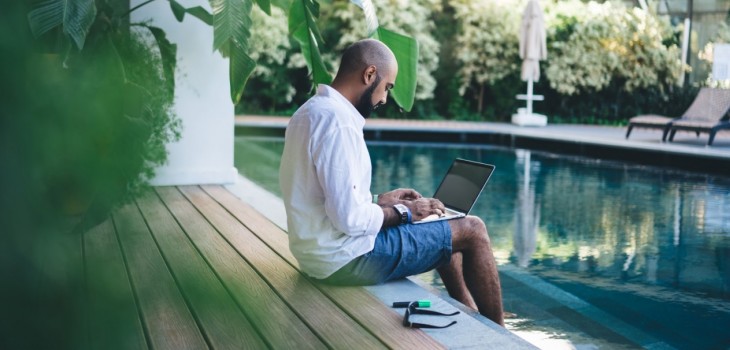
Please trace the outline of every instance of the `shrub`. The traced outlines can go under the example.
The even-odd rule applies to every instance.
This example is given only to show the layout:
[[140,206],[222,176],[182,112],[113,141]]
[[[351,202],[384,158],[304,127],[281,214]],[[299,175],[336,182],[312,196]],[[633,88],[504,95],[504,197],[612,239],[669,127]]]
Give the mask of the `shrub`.
[[468,87],[473,83],[481,85],[488,84],[495,84],[505,77],[518,71],[520,60],[518,52],[520,13],[514,9],[522,7],[512,2],[484,0],[452,0],[448,3],[454,10],[454,19],[458,29],[454,38],[456,45],[454,52],[454,56],[459,65],[458,74],[461,82],[459,92],[463,95]]
[[33,166],[38,172],[38,177],[31,179],[30,185],[39,189],[53,212],[86,213],[86,220],[94,220],[108,213],[109,209],[132,198],[147,186],[157,167],[167,160],[166,144],[179,138],[180,122],[172,111],[173,92],[164,72],[159,51],[150,46],[150,39],[140,35],[147,29],[124,34],[120,32],[102,30],[92,31],[88,37],[84,50],[65,54],[50,53],[31,57],[35,70],[28,79],[36,95],[42,97],[40,101],[28,100],[35,105],[32,114],[37,120],[24,142],[32,142]]
[[550,45],[551,55],[545,72],[551,87],[561,94],[568,95],[601,91],[616,82],[626,92],[654,87],[666,98],[668,86],[676,84],[684,70],[683,64],[679,60],[679,49],[676,45],[664,46],[664,38],[673,35],[668,22],[638,8],[629,9],[615,3],[608,2],[603,4],[591,3],[587,4],[580,18],[569,20],[577,22],[565,41],[553,40]]

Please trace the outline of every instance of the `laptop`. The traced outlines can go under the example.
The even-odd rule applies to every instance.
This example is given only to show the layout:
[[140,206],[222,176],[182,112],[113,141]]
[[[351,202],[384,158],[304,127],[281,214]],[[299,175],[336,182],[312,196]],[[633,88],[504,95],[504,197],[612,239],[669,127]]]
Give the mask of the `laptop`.
[[435,214],[413,223],[418,224],[443,220],[447,220],[464,217],[470,212],[494,170],[496,166],[458,158],[454,161],[437,189],[433,197],[440,200],[446,208],[446,213],[441,216]]

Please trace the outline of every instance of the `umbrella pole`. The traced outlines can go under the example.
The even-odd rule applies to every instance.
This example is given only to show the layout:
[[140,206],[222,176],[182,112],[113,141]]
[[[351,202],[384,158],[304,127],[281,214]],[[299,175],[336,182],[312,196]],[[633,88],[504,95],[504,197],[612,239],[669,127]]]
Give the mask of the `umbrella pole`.
[[527,97],[526,101],[527,105],[527,113],[528,115],[532,115],[532,111],[533,93],[533,81],[531,77],[530,77],[527,82],[528,82],[527,89]]

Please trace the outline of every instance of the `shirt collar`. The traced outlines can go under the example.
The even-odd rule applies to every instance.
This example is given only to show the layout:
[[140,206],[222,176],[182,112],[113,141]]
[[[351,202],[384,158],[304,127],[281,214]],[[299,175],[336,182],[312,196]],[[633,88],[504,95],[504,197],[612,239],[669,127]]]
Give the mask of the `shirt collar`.
[[357,110],[348,99],[343,96],[340,92],[328,85],[324,84],[319,84],[317,91],[317,95],[332,98],[344,107],[349,113],[347,113],[350,118],[361,128],[363,128],[365,124],[365,118]]

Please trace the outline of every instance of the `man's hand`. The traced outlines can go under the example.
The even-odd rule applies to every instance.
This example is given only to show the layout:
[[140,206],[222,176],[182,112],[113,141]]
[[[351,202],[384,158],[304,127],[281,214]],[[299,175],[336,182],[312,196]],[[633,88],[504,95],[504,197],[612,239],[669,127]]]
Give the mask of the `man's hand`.
[[421,220],[431,215],[443,216],[445,213],[445,207],[441,201],[437,199],[433,198],[419,198],[412,201],[407,201],[403,203],[411,210],[412,218],[413,222]]
[[406,205],[411,212],[411,216],[412,222],[419,221],[431,215],[442,216],[445,214],[445,208],[442,202],[433,198],[424,198],[417,192],[411,189],[399,189],[384,194],[379,197],[378,204],[383,208],[384,218],[382,228],[398,225],[401,220],[392,206],[399,203]]
[[378,205],[382,207],[391,207],[394,205],[399,203],[408,205],[403,202],[409,201],[413,201],[422,198],[422,195],[413,189],[405,189],[401,188],[383,194],[378,196]]

